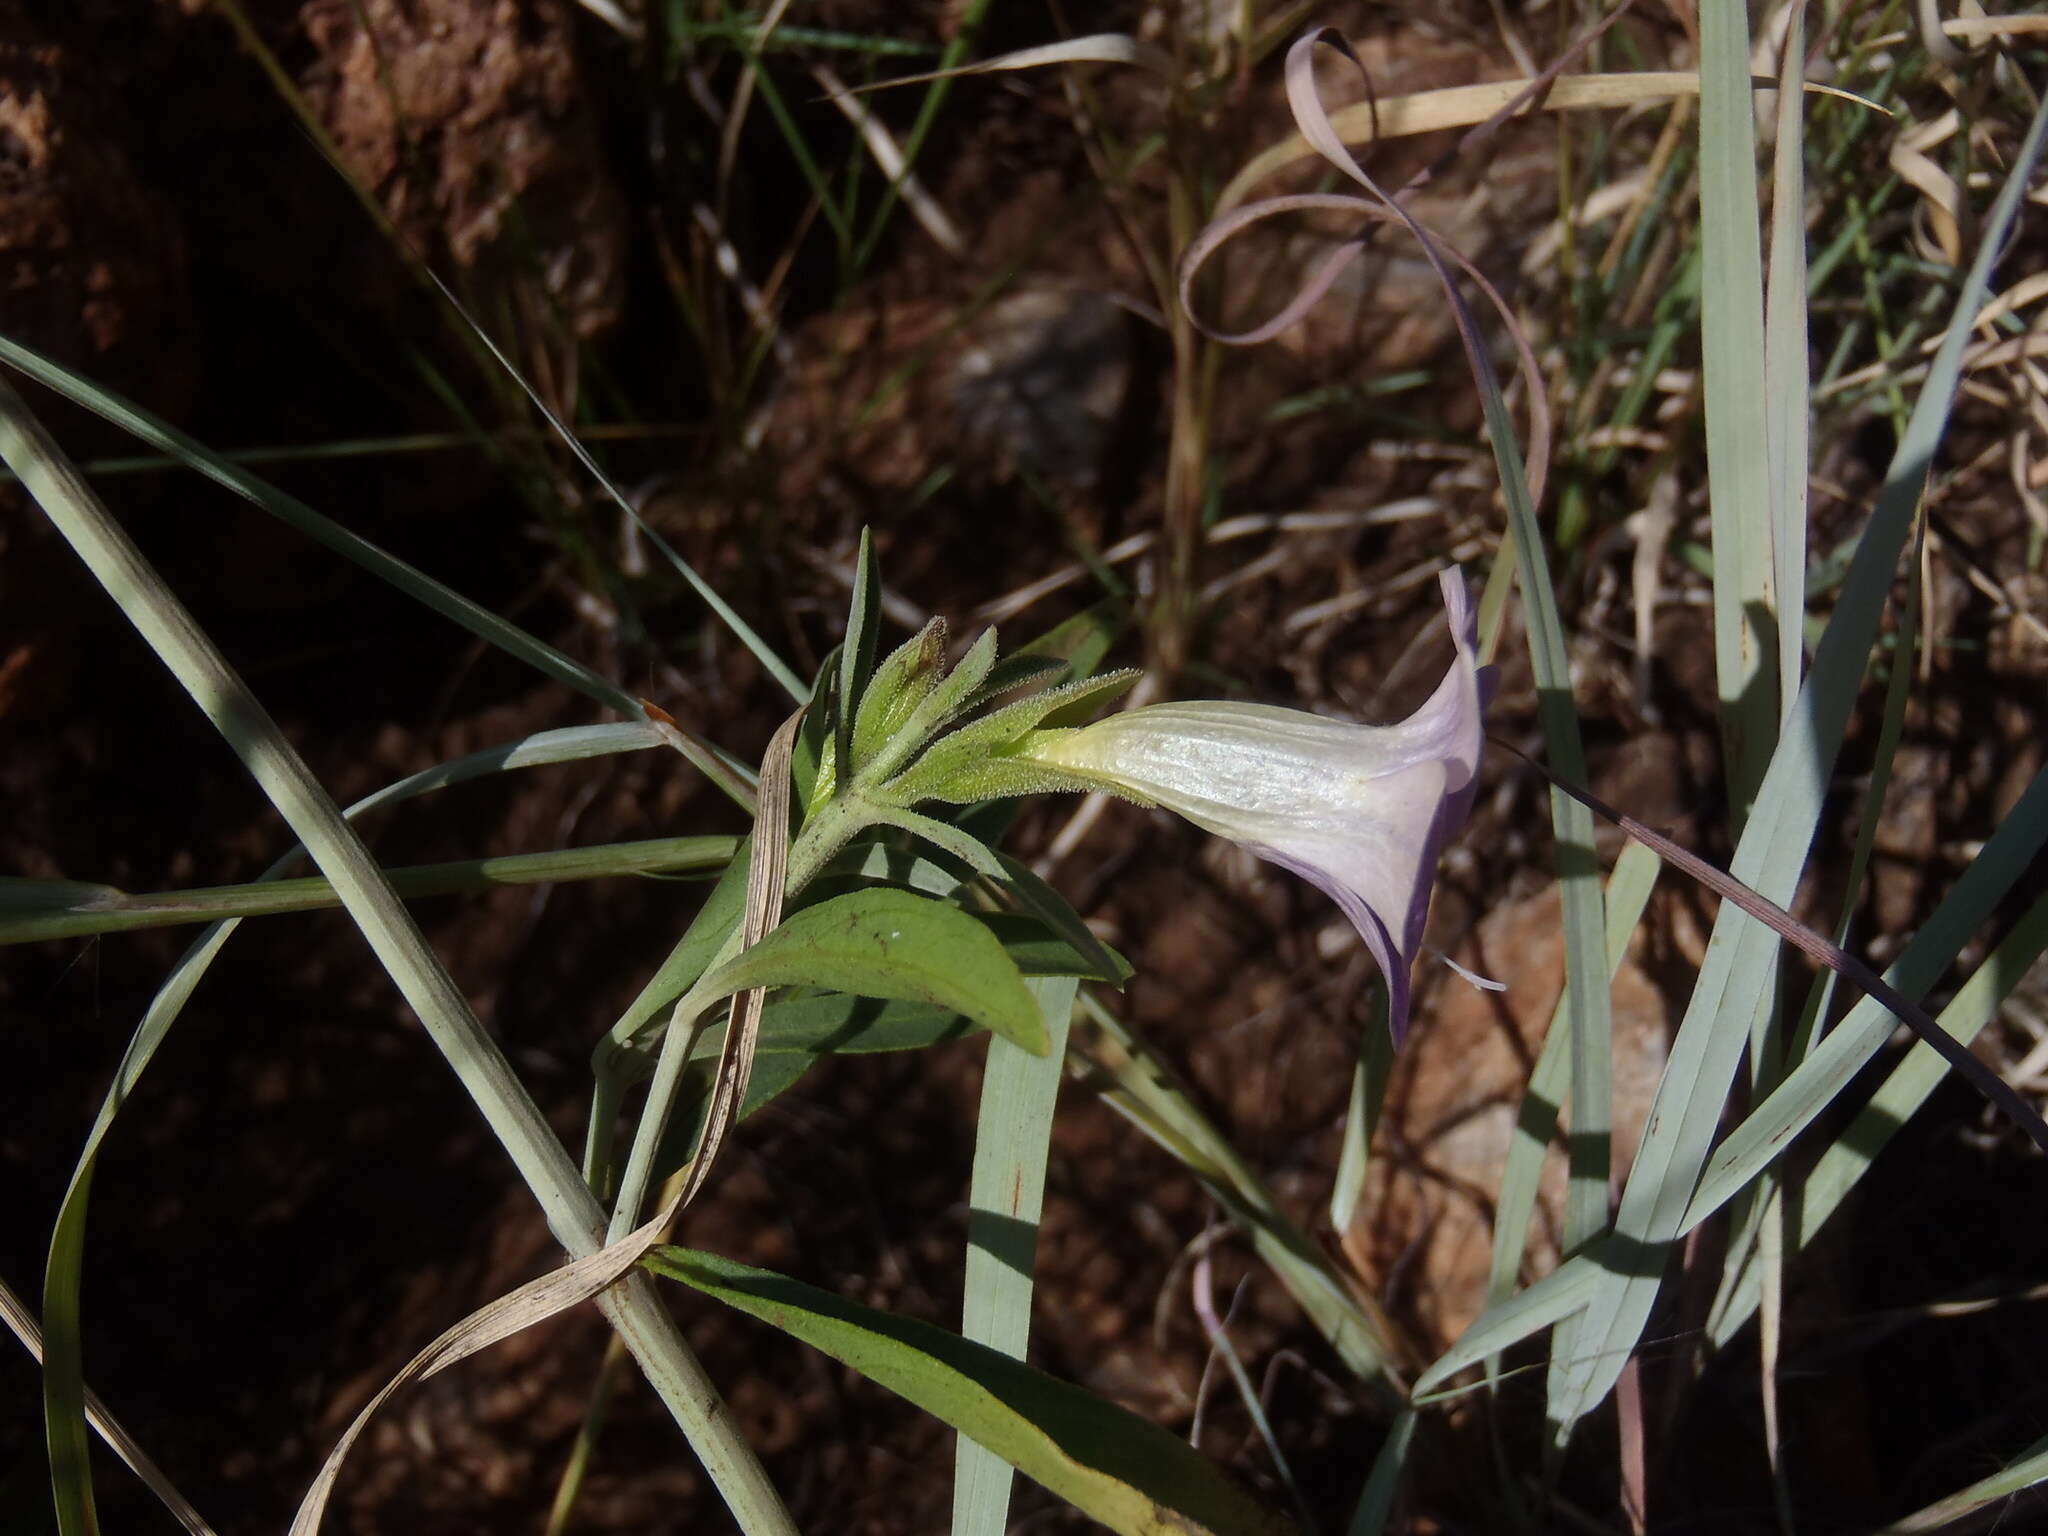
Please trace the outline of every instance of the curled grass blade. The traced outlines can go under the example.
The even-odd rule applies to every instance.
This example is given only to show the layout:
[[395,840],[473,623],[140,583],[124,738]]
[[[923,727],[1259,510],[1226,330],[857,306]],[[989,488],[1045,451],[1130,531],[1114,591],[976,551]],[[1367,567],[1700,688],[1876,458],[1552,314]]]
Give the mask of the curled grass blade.
[[[1549,451],[1550,419],[1539,372],[1512,312],[1461,256],[1449,251],[1373,180],[1346,147],[1321,103],[1313,71],[1316,47],[1330,46],[1365,77],[1364,66],[1339,32],[1326,28],[1312,30],[1290,46],[1286,68],[1287,94],[1298,128],[1312,149],[1371,196],[1355,206],[1400,223],[1415,240],[1439,280],[1481,402],[1500,478],[1524,605],[1542,729],[1551,758],[1575,781],[1583,779],[1584,759],[1571,687],[1569,660],[1536,512]],[[1575,1249],[1606,1226],[1611,1111],[1611,1019],[1603,965],[1605,923],[1590,811],[1554,790],[1551,799],[1565,926],[1566,983],[1574,1065],[1571,1109],[1574,1128],[1565,1227],[1566,1247]],[[1526,469],[1485,341],[1451,271],[1452,260],[1463,266],[1493,299],[1518,347],[1531,393],[1533,473]],[[1186,307],[1200,262],[1244,222],[1290,199],[1275,199],[1219,219],[1190,247],[1181,270],[1181,302]],[[1363,245],[1355,240],[1337,249],[1280,320],[1303,311]]]
[[355,1416],[320,1467],[295,1513],[288,1536],[316,1536],[334,1485],[350,1450],[379,1408],[399,1391],[603,1292],[627,1275],[649,1250],[662,1241],[681,1197],[638,1230],[619,1240],[530,1281],[463,1318],[417,1353]]
[[[1496,116],[1529,90],[1525,79],[1444,88],[1354,105],[1329,115],[1333,129],[1345,145],[1358,149],[1383,140],[1481,124]],[[1594,109],[1618,109],[1698,95],[1700,78],[1690,70],[1561,75],[1529,110],[1552,112]],[[1256,186],[1277,172],[1311,158],[1318,153],[1299,132],[1254,157],[1226,184],[1215,205],[1218,216],[1243,204]],[[1759,79],[1752,83],[1761,88],[1774,88],[1774,81]],[[1809,84],[1808,91],[1827,89]],[[1875,112],[1883,109],[1865,101]]]

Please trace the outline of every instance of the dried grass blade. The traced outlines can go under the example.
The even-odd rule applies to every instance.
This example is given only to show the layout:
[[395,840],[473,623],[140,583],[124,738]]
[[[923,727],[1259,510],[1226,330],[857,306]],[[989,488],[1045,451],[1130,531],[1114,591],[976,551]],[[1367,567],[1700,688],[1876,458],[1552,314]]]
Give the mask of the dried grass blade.
[[[84,1413],[90,1425],[192,1536],[215,1536],[214,1531],[182,1495],[89,1386],[83,1387]],[[29,1308],[5,1281],[0,1281],[0,1318],[40,1365],[44,1356],[42,1331]]]
[[1157,45],[1126,34],[1100,33],[1018,50],[963,65],[911,75],[894,77],[861,87],[857,93],[986,73],[1031,69],[1061,64],[1098,63],[1138,65],[1170,81],[1178,74],[1172,55]]
[[312,1536],[319,1528],[336,1478],[351,1449],[378,1409],[402,1388],[433,1375],[488,1347],[597,1295],[623,1277],[647,1251],[665,1239],[667,1227],[681,1204],[681,1196],[642,1227],[618,1241],[518,1287],[453,1325],[413,1357],[362,1409],[341,1436],[312,1481],[289,1528],[289,1536]]
[[[794,711],[774,733],[763,759],[740,935],[740,952],[760,941],[781,919],[786,879],[793,752],[808,706]],[[687,991],[675,1006],[610,1221],[609,1239],[617,1242],[634,1223],[650,1187],[656,1154],[691,1054],[697,1002]],[[738,1118],[752,1071],[766,989],[752,988],[732,996],[703,1135],[684,1180],[675,1208],[684,1208],[702,1188],[723,1142]]]
[[[1379,141],[1480,124],[1512,105],[1530,87],[1528,80],[1506,80],[1422,92],[1355,105],[1331,114],[1331,123],[1344,144],[1356,149]],[[1693,71],[1643,71],[1560,76],[1529,110],[1550,112],[1622,108],[1698,95],[1699,79]],[[1316,156],[1304,135],[1294,134],[1253,158],[1225,186],[1214,209],[1218,217],[1242,205],[1256,186],[1276,172]],[[1810,83],[1807,91],[1846,97],[1889,117],[1884,108],[1852,93]],[[1777,82],[1762,77],[1751,82],[1758,89],[1773,89]]]

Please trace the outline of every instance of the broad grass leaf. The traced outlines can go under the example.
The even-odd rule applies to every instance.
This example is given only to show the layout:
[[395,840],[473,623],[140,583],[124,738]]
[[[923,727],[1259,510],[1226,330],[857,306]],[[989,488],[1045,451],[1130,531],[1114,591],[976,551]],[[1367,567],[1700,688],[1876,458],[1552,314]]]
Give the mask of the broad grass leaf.
[[703,979],[707,997],[771,986],[828,987],[867,996],[936,1003],[975,1020],[1034,1055],[1045,1055],[1050,1045],[1042,1018],[1017,966],[989,928],[955,907],[898,890],[874,889],[836,897],[793,914],[755,944]]

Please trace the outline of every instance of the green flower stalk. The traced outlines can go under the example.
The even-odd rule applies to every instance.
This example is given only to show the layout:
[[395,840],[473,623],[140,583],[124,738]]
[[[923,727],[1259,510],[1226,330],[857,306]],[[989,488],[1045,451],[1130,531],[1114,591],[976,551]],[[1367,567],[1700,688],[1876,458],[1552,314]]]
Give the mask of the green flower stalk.
[[1391,1029],[1397,1046],[1404,1037],[1409,1008],[1410,966],[1419,950],[1439,851],[1470,813],[1483,741],[1482,717],[1494,683],[1493,669],[1477,664],[1472,607],[1459,572],[1449,569],[1440,582],[1457,655],[1433,695],[1408,719],[1386,727],[1360,725],[1282,708],[1218,701],[1165,704],[1125,711],[1080,729],[1035,731],[1011,749],[1017,770],[1033,764],[1068,787],[1094,787],[1167,809],[1301,876],[1330,895],[1356,927],[1388,981]]

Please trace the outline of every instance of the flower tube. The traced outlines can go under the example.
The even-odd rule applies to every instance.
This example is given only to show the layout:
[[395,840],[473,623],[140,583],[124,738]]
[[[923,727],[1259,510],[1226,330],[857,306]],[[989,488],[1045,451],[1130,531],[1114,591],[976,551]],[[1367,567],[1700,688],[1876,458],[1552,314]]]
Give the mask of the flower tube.
[[1157,804],[1305,878],[1332,897],[1358,930],[1388,982],[1392,1034],[1397,1046],[1406,1034],[1412,961],[1420,945],[1439,851],[1470,813],[1483,739],[1482,716],[1493,686],[1493,669],[1477,665],[1471,602],[1458,571],[1442,572],[1441,586],[1457,656],[1432,696],[1408,719],[1389,726],[1365,726],[1283,708],[1218,701],[1166,704],[1128,710],[1081,729],[1040,731],[1019,745],[1018,756],[1142,803]]

